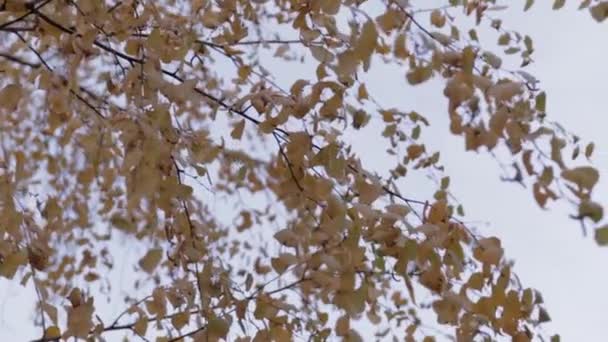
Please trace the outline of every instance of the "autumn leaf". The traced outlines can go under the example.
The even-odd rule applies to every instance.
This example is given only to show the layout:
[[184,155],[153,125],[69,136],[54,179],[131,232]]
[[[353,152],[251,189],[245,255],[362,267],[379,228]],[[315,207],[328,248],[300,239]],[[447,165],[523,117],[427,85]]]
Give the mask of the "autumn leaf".
[[148,273],[153,273],[153,272],[160,262],[162,258],[163,254],[163,250],[160,248],[153,248],[148,251],[139,261],[139,265],[142,269]]
[[595,239],[597,243],[601,246],[603,246],[608,245],[608,226],[602,226],[595,229]]
[[562,171],[561,176],[566,180],[570,181],[578,186],[583,189],[590,190],[595,186],[599,179],[599,172],[595,168],[584,166]]

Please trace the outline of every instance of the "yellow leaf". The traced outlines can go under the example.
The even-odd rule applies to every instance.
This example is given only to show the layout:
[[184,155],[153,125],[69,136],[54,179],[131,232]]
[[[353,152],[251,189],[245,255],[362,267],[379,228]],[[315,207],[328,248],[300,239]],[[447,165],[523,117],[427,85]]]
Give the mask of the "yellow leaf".
[[422,83],[430,79],[433,73],[432,66],[428,66],[420,67],[416,67],[408,72],[406,76],[408,83],[412,85],[417,85]]
[[341,317],[337,320],[335,329],[336,333],[336,335],[340,336],[344,336],[347,335],[350,329],[350,318],[346,315]]
[[290,229],[284,229],[274,234],[274,238],[280,243],[285,246],[290,247],[296,247],[298,244],[299,238],[297,234],[295,233]]
[[440,10],[436,9],[431,12],[430,17],[431,24],[439,28],[443,27],[444,26],[446,21],[446,17],[442,14]]
[[358,178],[355,185],[359,195],[359,202],[365,204],[370,204],[376,200],[380,196],[382,192],[382,186],[377,182],[372,182],[371,184],[366,181],[362,178]]
[[544,113],[546,110],[546,93],[544,92],[542,92],[538,94],[535,99],[535,109],[539,111]]
[[131,39],[126,42],[125,52],[128,54],[132,56],[137,56],[141,45],[140,40],[136,39]]
[[287,268],[296,263],[297,263],[298,260],[296,256],[290,253],[281,253],[278,258],[273,258],[271,259],[271,263],[276,272],[280,274],[284,272]]
[[145,315],[141,315],[137,320],[134,325],[133,328],[134,332],[140,336],[145,336],[148,326],[148,320],[146,316]]
[[402,218],[406,216],[411,210],[408,206],[404,205],[396,204],[390,204],[392,205],[388,205],[385,207],[386,211],[397,216]]
[[228,333],[230,326],[228,322],[219,318],[211,318],[207,325],[208,339],[213,340],[219,339],[221,338],[225,338]]
[[592,142],[588,144],[585,149],[585,154],[586,158],[590,158],[592,156],[595,146],[593,142]]
[[60,329],[56,326],[51,326],[47,328],[44,333],[44,338],[47,339],[57,339],[61,337],[61,333]]
[[359,87],[358,89],[357,98],[360,100],[368,99],[369,97],[369,95],[365,86],[366,85],[362,83]]
[[403,59],[407,58],[410,54],[407,48],[406,43],[406,35],[402,33],[402,34],[397,35],[394,42],[393,53],[396,58]]
[[502,64],[502,60],[496,55],[488,51],[487,51],[482,54],[482,55],[485,61],[491,66],[496,69],[500,68]]
[[599,246],[604,246],[608,245],[608,225],[606,225],[596,228],[595,233],[595,239]]
[[171,317],[171,321],[175,329],[179,330],[183,328],[189,321],[191,315],[187,312],[181,312]]
[[146,272],[151,274],[161,261],[163,254],[163,250],[160,248],[155,248],[150,250],[149,250],[143,258],[139,260],[139,266]]
[[562,171],[561,176],[565,179],[576,184],[583,189],[591,190],[599,180],[599,173],[594,167],[584,166]]
[[334,15],[338,13],[341,6],[341,1],[339,0],[322,0],[321,3],[321,8],[323,12],[329,15]]
[[4,108],[10,111],[16,110],[21,99],[23,90],[19,84],[7,84],[0,92],[0,107]]
[[555,0],[552,9],[554,10],[558,10],[562,8],[565,4],[565,0]]
[[236,124],[233,129],[231,133],[231,136],[233,139],[240,140],[243,134],[244,129],[245,125],[245,121],[243,118],[243,120]]
[[309,49],[310,49],[311,52],[313,57],[318,61],[325,64],[330,62],[333,61],[334,57],[335,57],[333,53],[321,46],[315,45],[311,45]]
[[603,217],[603,208],[600,204],[593,202],[589,200],[583,200],[579,206],[579,216],[582,218],[588,217],[594,222],[599,222]]
[[433,224],[446,223],[449,218],[449,212],[446,200],[439,200],[432,205],[429,211],[427,219],[427,223]]
[[599,22],[603,22],[606,18],[608,15],[608,2],[605,1],[591,7],[590,10],[591,15],[595,20]]
[[517,82],[507,81],[509,82],[505,82],[492,86],[488,91],[488,95],[495,98],[498,101],[508,101],[517,95],[523,92],[522,84]]
[[410,160],[412,160],[416,159],[420,156],[425,152],[425,145],[413,144],[407,147],[407,155]]
[[483,238],[478,241],[478,246],[474,250],[474,257],[478,260],[484,263],[490,264],[497,265],[501,259],[503,255],[503,250],[499,239],[495,237],[491,237],[489,238]]
[[378,33],[377,32],[376,26],[373,20],[368,20],[363,26],[361,34],[357,42],[355,49],[357,56],[362,60],[369,58],[376,48],[377,46]]
[[20,266],[25,265],[28,261],[28,254],[26,250],[19,250],[21,251],[14,252],[7,255],[4,259],[2,263],[0,263],[0,275],[1,275],[9,279],[13,278]]
[[92,297],[85,302],[81,303],[78,306],[68,309],[68,316],[67,329],[65,333],[66,336],[71,336],[84,339],[88,336],[90,332],[93,327],[92,317],[94,310]]
[[156,28],[155,27],[149,35],[146,41],[146,47],[151,50],[159,54],[161,53],[165,46],[165,41],[161,35],[160,29]]
[[110,220],[110,221],[115,227],[126,232],[135,232],[137,227],[136,227],[134,223],[127,219],[117,214],[114,214]]

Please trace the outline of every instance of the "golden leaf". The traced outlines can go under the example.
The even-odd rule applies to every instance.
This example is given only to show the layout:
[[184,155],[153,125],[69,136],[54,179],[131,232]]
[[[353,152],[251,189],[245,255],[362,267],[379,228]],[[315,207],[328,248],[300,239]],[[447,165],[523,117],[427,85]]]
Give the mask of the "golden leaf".
[[152,274],[154,270],[158,265],[162,259],[163,253],[162,248],[153,248],[148,251],[145,256],[140,259],[138,263],[141,268],[148,273]]
[[235,125],[231,133],[231,136],[233,139],[240,140],[243,134],[244,129],[245,125],[245,121],[244,119]]
[[90,298],[85,301],[74,307],[68,308],[67,328],[65,332],[65,336],[72,336],[77,338],[81,338],[85,339],[89,334],[93,326],[92,316],[94,311],[93,300],[94,299]]
[[445,25],[446,19],[444,15],[442,14],[440,10],[436,9],[431,12],[430,17],[431,24],[439,28],[443,27]]
[[347,316],[342,316],[336,321],[335,332],[336,330],[336,335],[341,336],[346,336],[348,333],[350,329],[350,318]]
[[57,339],[61,337],[61,332],[58,326],[51,326],[47,328],[46,329],[44,333],[44,338],[47,339]]
[[495,237],[491,237],[489,238],[485,238],[478,240],[478,246],[474,250],[474,255],[476,259],[484,263],[493,265],[497,265],[502,258],[503,254],[503,250],[499,239]]
[[599,172],[595,168],[586,166],[582,166],[562,171],[561,176],[563,178],[566,180],[576,184],[582,189],[591,190],[599,180]]
[[21,99],[23,91],[22,86],[17,84],[9,84],[0,90],[0,107],[9,110],[7,111],[12,111],[16,110]]

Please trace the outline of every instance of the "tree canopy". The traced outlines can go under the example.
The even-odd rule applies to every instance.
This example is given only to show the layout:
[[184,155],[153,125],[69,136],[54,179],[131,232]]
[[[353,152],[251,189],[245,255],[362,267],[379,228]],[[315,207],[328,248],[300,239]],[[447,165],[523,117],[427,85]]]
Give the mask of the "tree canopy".
[[[540,292],[519,281],[498,237],[481,235],[465,216],[464,206],[450,190],[449,168],[426,142],[442,137],[424,135],[430,120],[404,103],[399,107],[385,107],[365,83],[365,75],[380,73],[387,64],[403,73],[404,89],[438,79],[444,89],[435,96],[447,99],[448,134],[461,136],[465,150],[491,154],[513,173],[509,181],[527,186],[541,209],[560,201],[572,206],[571,217],[601,245],[608,245],[608,226],[602,223],[604,206],[592,196],[600,175],[590,162],[595,146],[550,119],[546,111],[547,95],[525,67],[534,61],[534,44],[530,34],[513,31],[500,18],[500,0],[407,1],[403,0],[3,0],[0,11],[0,275],[35,290],[37,306],[33,322],[42,341],[74,338],[100,340],[116,336],[155,341],[254,341],[403,339],[428,341],[449,336],[460,342],[508,337],[515,341],[559,340],[559,336],[543,336],[541,325],[550,319]],[[608,15],[608,1],[585,0],[579,8],[601,23]],[[403,185],[415,175],[427,175],[433,196],[424,199]],[[379,154],[395,163],[391,170],[377,170],[361,161],[361,154]],[[382,151],[354,147],[353,141],[378,134],[386,144]],[[116,269],[127,268],[132,286],[126,294],[115,289]],[[302,62],[312,67],[306,78],[277,75]],[[479,26],[495,33],[493,45],[479,38]],[[119,311],[113,318],[99,308],[106,300]],[[125,249],[139,254],[135,260],[120,257]],[[552,8],[561,10],[566,0],[555,0]],[[527,0],[522,11],[534,5]]]

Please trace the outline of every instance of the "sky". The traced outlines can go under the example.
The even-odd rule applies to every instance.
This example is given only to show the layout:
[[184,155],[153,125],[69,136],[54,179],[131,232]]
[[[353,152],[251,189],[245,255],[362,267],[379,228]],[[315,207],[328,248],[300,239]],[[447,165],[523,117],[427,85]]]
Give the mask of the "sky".
[[[546,327],[547,332],[560,333],[563,341],[604,341],[608,335],[608,267],[608,248],[597,247],[591,233],[585,238],[578,223],[567,218],[572,212],[571,207],[550,205],[548,210],[541,210],[534,200],[530,188],[525,189],[516,184],[500,182],[501,171],[495,160],[482,153],[464,152],[464,143],[458,138],[449,136],[445,97],[441,96],[442,82],[432,82],[416,88],[407,87],[404,74],[387,71],[366,76],[368,90],[383,104],[419,111],[431,121],[432,126],[424,131],[423,138],[442,153],[442,160],[451,178],[451,190],[464,205],[468,220],[474,221],[479,232],[484,235],[495,235],[501,238],[507,257],[515,261],[515,270],[524,285],[536,288],[541,292],[552,320]],[[547,109],[549,118],[560,123],[585,139],[596,142],[596,152],[592,162],[600,171],[600,183],[596,190],[598,198],[603,204],[608,204],[608,136],[604,131],[608,126],[608,119],[605,112],[608,48],[605,42],[608,26],[594,22],[588,13],[577,11],[577,1],[568,1],[564,9],[557,12],[551,10],[552,1],[538,1],[530,11],[523,13],[523,1],[511,1],[511,8],[495,15],[503,19],[505,27],[531,35],[535,46],[534,63],[525,69],[540,80],[540,86],[548,95]],[[0,341],[20,341],[38,337],[39,331],[28,331],[34,292],[0,278]],[[381,140],[353,138],[353,142],[365,163],[379,170],[394,166],[378,154],[386,147]],[[292,69],[276,70],[277,74],[285,74],[285,80],[307,71],[306,66]],[[447,2],[432,0],[424,2],[426,8]],[[412,186],[411,192],[425,191]]]

